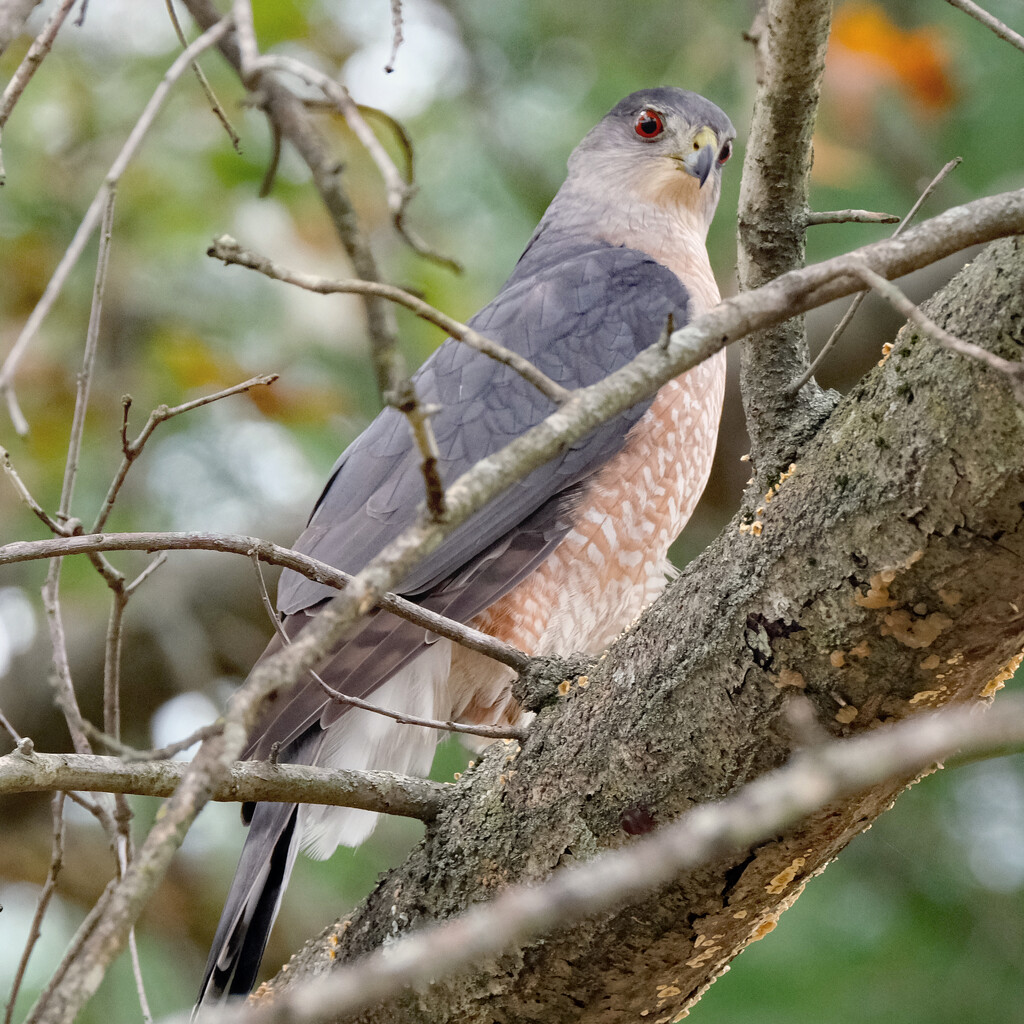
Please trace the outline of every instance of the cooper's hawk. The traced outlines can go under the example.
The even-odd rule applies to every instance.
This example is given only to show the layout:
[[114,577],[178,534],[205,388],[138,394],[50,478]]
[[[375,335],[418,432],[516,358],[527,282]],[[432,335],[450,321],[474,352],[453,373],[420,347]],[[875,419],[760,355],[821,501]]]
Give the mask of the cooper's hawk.
[[[532,654],[600,653],[662,590],[671,571],[667,550],[690,516],[710,472],[724,390],[725,354],[720,353],[594,431],[498,497],[451,534],[395,590],[429,608],[493,634]],[[522,354],[566,389],[594,384],[658,340],[670,320],[679,327],[720,300],[704,243],[719,198],[721,166],[730,158],[734,129],[721,109],[693,92],[661,87],[634,93],[615,106],[571,153],[568,173],[504,288],[470,323],[477,331]],[[511,669],[379,611],[364,621],[318,671],[323,680],[337,690],[416,716],[481,724],[513,723],[521,713],[510,696]],[[245,809],[250,829],[209,957],[200,1000],[250,991],[298,849],[325,859],[341,844],[357,845],[372,832],[377,815],[360,809],[266,803]],[[387,407],[341,457],[296,548],[354,574],[413,521],[424,494],[419,455],[402,414]],[[433,418],[443,480],[450,481],[552,413],[553,404],[513,370],[449,338],[413,378],[419,399],[440,409]],[[430,766],[438,733],[330,702],[314,680],[299,685],[265,712],[246,757],[265,758],[275,744],[282,760],[325,766],[424,774]],[[287,633],[295,634],[335,591],[287,571],[281,577],[278,605]]]

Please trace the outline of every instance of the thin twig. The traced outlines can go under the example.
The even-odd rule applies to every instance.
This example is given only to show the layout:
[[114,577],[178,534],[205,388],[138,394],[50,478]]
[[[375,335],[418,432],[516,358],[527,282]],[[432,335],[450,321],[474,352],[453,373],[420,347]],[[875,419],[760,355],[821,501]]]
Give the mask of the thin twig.
[[[240,138],[213,90],[205,74],[197,61],[192,61],[191,67],[211,107],[212,112],[221,124],[228,136],[236,152],[241,154],[241,142]],[[174,0],[165,0],[165,5],[176,34],[182,47],[188,47],[188,42],[182,28],[174,6]]]
[[[312,580],[342,590],[351,584],[354,577],[326,563],[293,550],[248,536],[193,532],[82,534],[56,541],[20,541],[0,546],[0,565],[23,561],[101,551],[128,550],[212,550],[252,557],[253,550],[262,561],[292,569]],[[461,623],[452,620],[392,593],[384,593],[378,603],[382,609],[521,672],[531,664],[530,657],[512,646]]]
[[149,750],[139,750],[113,738],[86,720],[86,731],[92,741],[101,745],[127,763],[166,760],[176,757],[180,753],[209,738],[219,735],[223,730],[224,724],[222,719],[200,727],[184,738],[162,747]]
[[22,743],[22,738],[13,725],[7,718],[1,710],[0,713],[0,725],[8,734],[16,744]]
[[277,55],[263,55],[254,62],[253,67],[258,72],[275,71],[291,74],[320,91],[344,118],[350,129],[374,161],[384,182],[387,200],[394,227],[416,253],[459,272],[461,268],[457,262],[440,254],[428,245],[406,222],[407,207],[417,191],[415,184],[405,179],[363,116],[360,109],[344,86],[329,76],[292,57]]
[[[499,727],[481,726],[467,726],[460,723],[422,718],[391,710],[342,693],[326,683],[318,673],[310,670],[309,674],[331,700],[390,718],[402,724],[416,725],[439,730],[474,735],[492,739],[515,739],[521,741],[525,739],[526,730],[510,730]],[[276,632],[285,644],[291,644],[292,640],[285,631],[273,607],[263,576],[258,553],[252,550],[251,555],[256,573],[262,601],[274,625]]]
[[329,685],[316,672],[309,672],[332,702],[349,706],[383,716],[392,719],[401,724],[419,726],[436,730],[483,737],[491,739],[501,739],[514,740],[524,743],[529,731],[523,728],[479,725],[468,725],[449,720],[445,721],[425,718],[385,708],[339,691]]
[[136,931],[134,927],[130,930],[128,942],[133,974],[144,1024],[152,1024],[153,1019],[146,994],[136,937]]
[[124,592],[126,596],[130,596],[164,564],[167,562],[167,556],[165,552],[160,552],[149,563],[131,582],[125,585]]
[[77,377],[76,397],[59,508],[58,518],[66,521],[70,514],[82,443],[90,390],[94,372],[111,240],[116,193],[116,186],[112,185],[107,194],[102,213],[102,219],[92,301],[81,370]]
[[122,643],[122,628],[123,616],[127,600],[122,588],[112,588],[112,599],[105,642],[104,673],[104,695],[103,708],[105,733],[117,740],[120,738],[120,674]]
[[[435,816],[451,787],[447,784],[380,771],[358,771],[262,761],[234,761],[224,781],[213,791],[212,799],[219,802],[243,802],[256,801],[319,804],[352,807],[426,820]],[[190,767],[188,762],[169,760],[127,763],[118,757],[34,752],[27,756],[16,751],[0,757],[0,793],[7,794],[64,790],[166,797],[171,795]]]
[[899,223],[901,218],[897,215],[887,213],[856,209],[847,209],[845,210],[823,211],[807,211],[804,220],[806,226],[847,223],[879,223],[890,224]]
[[995,33],[998,37],[1007,42],[1024,52],[1024,37],[1012,30],[1000,20],[970,0],[946,0],[950,4],[975,19]]
[[[96,818],[100,825],[107,834],[113,836],[116,832],[116,823],[108,808],[101,799],[95,800],[82,793],[70,789],[66,791],[66,796]],[[68,756],[94,756],[92,755],[64,755]]]
[[66,536],[68,532],[65,526],[50,516],[34,498],[29,491],[10,461],[10,453],[0,445],[0,462],[4,471],[12,483],[22,501],[47,527],[53,533],[60,536]]
[[439,406],[425,406],[420,402],[412,382],[406,379],[397,392],[388,395],[390,404],[404,415],[410,427],[413,439],[420,456],[420,465],[426,493],[426,506],[429,514],[436,521],[443,521],[446,511],[444,488],[439,469],[440,454],[435,435],[430,422],[430,417],[440,411]]
[[378,296],[400,305],[443,330],[453,338],[510,367],[557,405],[564,404],[571,396],[571,392],[540,371],[534,364],[520,355],[433,307],[417,296],[395,286],[373,281],[330,279],[294,271],[262,255],[243,248],[232,236],[222,235],[214,239],[206,254],[227,263],[246,267],[273,279],[319,294],[366,294]]
[[390,0],[390,6],[392,22],[392,49],[387,63],[384,69],[386,73],[392,73],[399,48],[404,40],[403,29],[402,0]]
[[235,26],[234,34],[240,57],[240,77],[246,88],[252,89],[259,72],[257,67],[260,57],[255,32],[253,11],[250,0],[232,0],[232,16]]
[[[814,375],[852,320],[867,295],[865,290],[855,296],[841,319],[820,351],[797,381],[790,386],[789,393],[794,394],[804,387]],[[895,229],[891,237],[895,239],[905,232],[925,202],[933,193],[949,173],[962,162],[962,157],[956,157],[945,164],[921,193],[904,218]]]
[[249,554],[257,580],[258,591],[265,611],[275,631],[284,643],[290,643],[291,639],[284,630],[269,593],[263,573],[258,550],[252,549]]
[[[58,521],[69,524],[72,499],[98,342],[99,326],[109,253],[115,195],[114,185],[106,193],[102,214],[102,224],[90,319],[83,359],[83,367],[78,379],[75,406],[60,500],[56,517]],[[80,753],[91,752],[73,683],[67,651],[60,599],[61,557],[51,561],[42,594],[51,642],[53,671],[52,678],[58,706],[64,714],[75,749]],[[101,558],[90,555],[91,559],[117,596],[123,578]]]
[[53,827],[53,833],[50,862],[46,878],[41,889],[24,948],[17,967],[5,1013],[3,1024],[11,1024],[17,999],[32,952],[41,934],[43,920],[56,888],[57,877],[63,865],[65,826],[63,813],[65,794],[59,791],[54,793],[51,804]]
[[927,337],[948,350],[980,362],[1007,377],[1017,401],[1024,405],[1024,363],[1007,360],[982,347],[959,338],[948,332],[933,321],[894,284],[856,260],[850,262],[849,272],[855,275],[888,302]]
[[20,435],[28,432],[28,424],[17,402],[13,389],[13,378],[19,363],[53,305],[101,219],[110,193],[120,179],[144,138],[172,87],[197,56],[218,42],[231,26],[230,18],[223,18],[206,31],[179,55],[167,72],[140,116],[91,203],[73,238],[0,369],[0,394],[5,397],[12,422]]
[[84,729],[82,713],[78,704],[70,669],[59,595],[61,560],[59,556],[52,559],[41,593],[50,638],[52,671],[50,681],[54,688],[56,704],[65,717],[74,748],[78,753],[89,753],[91,749]]
[[[71,9],[78,0],[60,0],[58,6],[54,9],[0,96],[0,132],[4,128],[14,107],[28,83],[52,47],[55,37]],[[0,169],[0,183],[3,182],[2,169]]]
[[209,395],[172,407],[161,405],[152,411],[147,422],[134,441],[129,441],[127,436],[128,416],[132,401],[129,395],[122,400],[123,410],[121,433],[122,461],[115,474],[91,531],[95,533],[103,529],[132,464],[139,456],[156,427],[167,420],[222,399],[246,392],[254,387],[270,385],[278,379],[277,373],[259,376]]

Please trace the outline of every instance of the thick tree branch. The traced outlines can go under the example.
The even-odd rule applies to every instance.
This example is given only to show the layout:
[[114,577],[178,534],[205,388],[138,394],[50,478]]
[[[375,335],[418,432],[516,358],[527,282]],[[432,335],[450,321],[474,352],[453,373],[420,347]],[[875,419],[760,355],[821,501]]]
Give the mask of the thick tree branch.
[[[758,87],[743,169],[738,216],[738,270],[741,290],[753,289],[803,265],[808,214],[808,186],[812,155],[811,145],[831,20],[831,0],[768,0],[759,15],[754,34],[758,57]],[[794,458],[802,442],[811,437],[833,404],[813,381],[798,393],[788,394],[788,385],[806,369],[808,357],[803,318],[795,318],[752,337],[741,350],[741,389],[751,443],[752,493],[760,494]]]
[[1008,700],[986,715],[978,708],[954,708],[848,740],[800,751],[788,765],[738,790],[724,801],[695,808],[651,836],[577,866],[559,869],[541,885],[512,887],[488,903],[470,909],[456,920],[432,925],[309,984],[290,987],[271,1000],[246,1004],[216,1015],[219,1024],[326,1024],[369,1009],[403,989],[422,987],[493,958],[547,932],[610,911],[723,854],[766,841],[839,798],[853,795],[892,778],[921,774],[956,752],[991,754],[1024,744],[1024,702]]
[[[450,787],[424,779],[398,776],[387,772],[363,772],[323,769],[302,765],[247,761],[234,763],[224,780],[211,792],[210,800],[225,802],[262,801],[321,804],[350,807],[427,820],[434,819]],[[159,797],[171,796],[189,768],[187,762],[172,761],[127,762],[115,757],[72,754],[50,754],[17,750],[0,758],[0,794],[73,790]]]

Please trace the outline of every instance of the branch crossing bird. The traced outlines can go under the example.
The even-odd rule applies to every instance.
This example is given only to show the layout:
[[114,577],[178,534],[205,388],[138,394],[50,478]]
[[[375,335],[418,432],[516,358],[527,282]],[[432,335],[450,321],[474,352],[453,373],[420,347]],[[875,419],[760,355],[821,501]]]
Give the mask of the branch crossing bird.
[[[599,653],[662,592],[673,571],[666,553],[697,504],[710,472],[723,399],[726,362],[722,351],[573,444],[469,518],[406,577],[396,591],[428,608],[505,640],[530,654]],[[594,384],[658,340],[670,321],[678,328],[720,301],[704,244],[736,133],[727,116],[708,99],[674,87],[636,91],[617,104],[585,137],[569,158],[568,175],[497,297],[470,321],[471,327],[530,360],[568,390]],[[522,715],[510,694],[513,670],[381,610],[361,621],[318,670],[330,687],[408,715],[478,724],[512,724]],[[325,859],[341,844],[357,846],[374,830],[376,814],[358,809],[262,802],[242,809],[249,831],[214,940],[201,988],[200,1004],[249,993],[298,851]],[[296,549],[354,574],[413,522],[424,497],[421,459],[402,413],[387,407],[339,458]],[[447,483],[551,414],[555,405],[512,369],[449,338],[413,377],[419,401],[439,408],[433,417],[442,479]],[[268,705],[244,755],[328,767],[426,774],[439,734],[330,701],[312,678]],[[279,585],[278,607],[286,633],[293,637],[337,591],[286,570]],[[263,657],[281,648],[275,637]]]

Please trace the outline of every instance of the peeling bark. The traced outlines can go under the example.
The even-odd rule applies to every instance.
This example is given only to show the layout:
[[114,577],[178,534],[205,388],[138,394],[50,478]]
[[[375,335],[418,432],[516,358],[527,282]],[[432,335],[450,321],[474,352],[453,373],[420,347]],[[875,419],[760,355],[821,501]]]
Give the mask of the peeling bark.
[[[692,565],[638,624],[586,672],[590,682],[543,709],[522,753],[496,743],[458,786],[457,794],[405,864],[389,873],[355,913],[308,944],[263,992],[270,995],[377,946],[424,921],[452,916],[511,882],[543,879],[557,866],[631,841],[625,830],[665,823],[695,804],[714,800],[784,762],[799,743],[788,710],[798,694],[811,703],[823,731],[843,736],[944,704],[991,696],[1005,667],[1024,647],[1024,413],[999,375],[905,328],[890,356],[843,400],[754,518],[761,528],[741,532],[739,519]],[[904,778],[826,808],[792,833],[722,859],[613,914],[603,915],[414,995],[405,995],[358,1019],[368,1021],[633,1021],[668,1021],[690,1006],[745,944],[765,935],[804,887],[913,780]],[[1016,360],[1024,348],[1024,238],[996,242],[925,308],[947,330]]]

